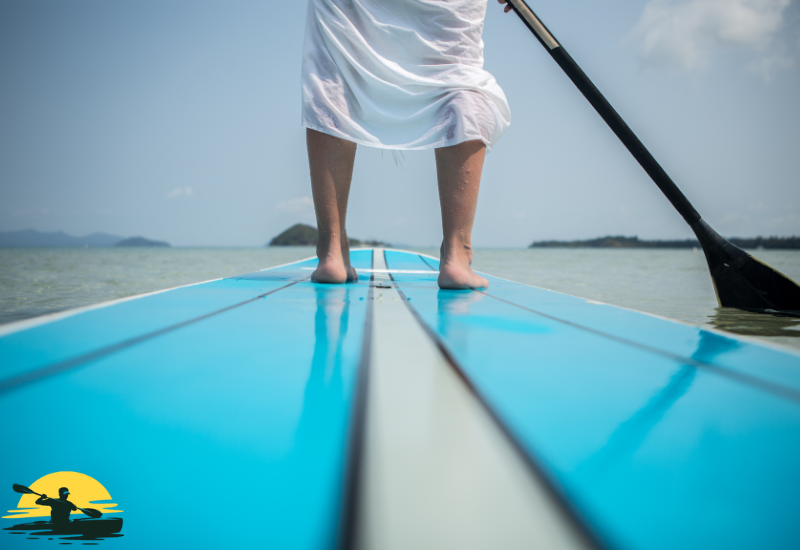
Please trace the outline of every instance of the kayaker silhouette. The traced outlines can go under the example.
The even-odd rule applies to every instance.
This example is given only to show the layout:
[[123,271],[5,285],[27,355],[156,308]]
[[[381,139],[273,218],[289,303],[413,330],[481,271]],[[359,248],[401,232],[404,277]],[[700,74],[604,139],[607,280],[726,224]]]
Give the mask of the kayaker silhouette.
[[71,511],[77,511],[78,507],[67,499],[70,493],[67,487],[63,487],[59,489],[59,499],[48,498],[46,494],[43,494],[34,502],[38,505],[49,506],[51,509],[51,522],[54,524],[62,524],[70,522],[70,515]]

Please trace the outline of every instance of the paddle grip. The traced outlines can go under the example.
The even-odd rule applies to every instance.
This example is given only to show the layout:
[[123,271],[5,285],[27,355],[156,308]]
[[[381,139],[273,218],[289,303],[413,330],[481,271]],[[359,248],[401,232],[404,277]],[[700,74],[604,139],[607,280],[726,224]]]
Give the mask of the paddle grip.
[[702,218],[685,196],[647,149],[588,77],[523,0],[507,0],[515,12],[536,37],[616,135],[690,226]]

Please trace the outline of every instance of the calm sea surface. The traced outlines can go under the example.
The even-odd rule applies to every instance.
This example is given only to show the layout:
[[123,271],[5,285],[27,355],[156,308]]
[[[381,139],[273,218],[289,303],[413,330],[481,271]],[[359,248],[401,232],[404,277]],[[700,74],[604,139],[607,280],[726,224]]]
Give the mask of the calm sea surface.
[[[724,308],[718,308],[702,252],[687,250],[539,249],[478,249],[475,254],[474,267],[478,270],[515,281],[701,325],[705,325],[794,347],[800,349],[800,319],[750,313]],[[206,280],[246,273],[314,256],[312,247],[287,247],[282,248],[54,249],[0,249],[0,324],[104,301]],[[800,282],[800,251],[750,251],[757,257],[795,280]],[[437,249],[414,249],[437,257]]]

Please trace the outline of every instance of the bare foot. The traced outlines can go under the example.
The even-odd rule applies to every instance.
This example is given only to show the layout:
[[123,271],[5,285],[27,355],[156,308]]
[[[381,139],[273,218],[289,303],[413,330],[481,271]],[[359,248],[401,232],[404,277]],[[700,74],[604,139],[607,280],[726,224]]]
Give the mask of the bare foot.
[[472,259],[472,252],[471,247],[454,247],[454,253],[447,258],[444,241],[440,248],[440,267],[438,280],[438,284],[441,289],[468,289],[487,288],[489,285],[488,280],[480,276],[473,271],[471,267]]
[[317,268],[311,275],[311,280],[318,283],[333,284],[343,284],[349,280],[349,273],[341,258],[337,259],[326,258],[320,261]]
[[438,279],[438,284],[441,289],[472,289],[487,288],[489,284],[488,280],[475,273],[470,266],[457,265],[454,261],[453,263],[441,263]]
[[346,282],[355,282],[359,279],[357,271],[352,265],[345,265],[345,261],[332,259],[327,259],[319,262],[317,269],[311,274],[311,280],[318,283],[333,284],[342,284]]

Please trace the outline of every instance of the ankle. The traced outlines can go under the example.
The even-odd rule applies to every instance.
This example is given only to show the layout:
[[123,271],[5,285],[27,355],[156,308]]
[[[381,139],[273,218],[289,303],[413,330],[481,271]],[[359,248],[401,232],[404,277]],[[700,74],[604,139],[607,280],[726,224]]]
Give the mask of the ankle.
[[320,233],[316,247],[317,256],[321,261],[325,258],[334,259],[341,259],[343,252],[340,240],[338,237],[331,237],[329,234],[324,236]]
[[346,265],[349,265],[350,248],[349,241],[346,231],[342,231],[339,239],[341,255]]
[[473,258],[473,251],[470,243],[455,241],[456,242],[443,243],[441,251],[441,264],[448,264],[471,265]]

